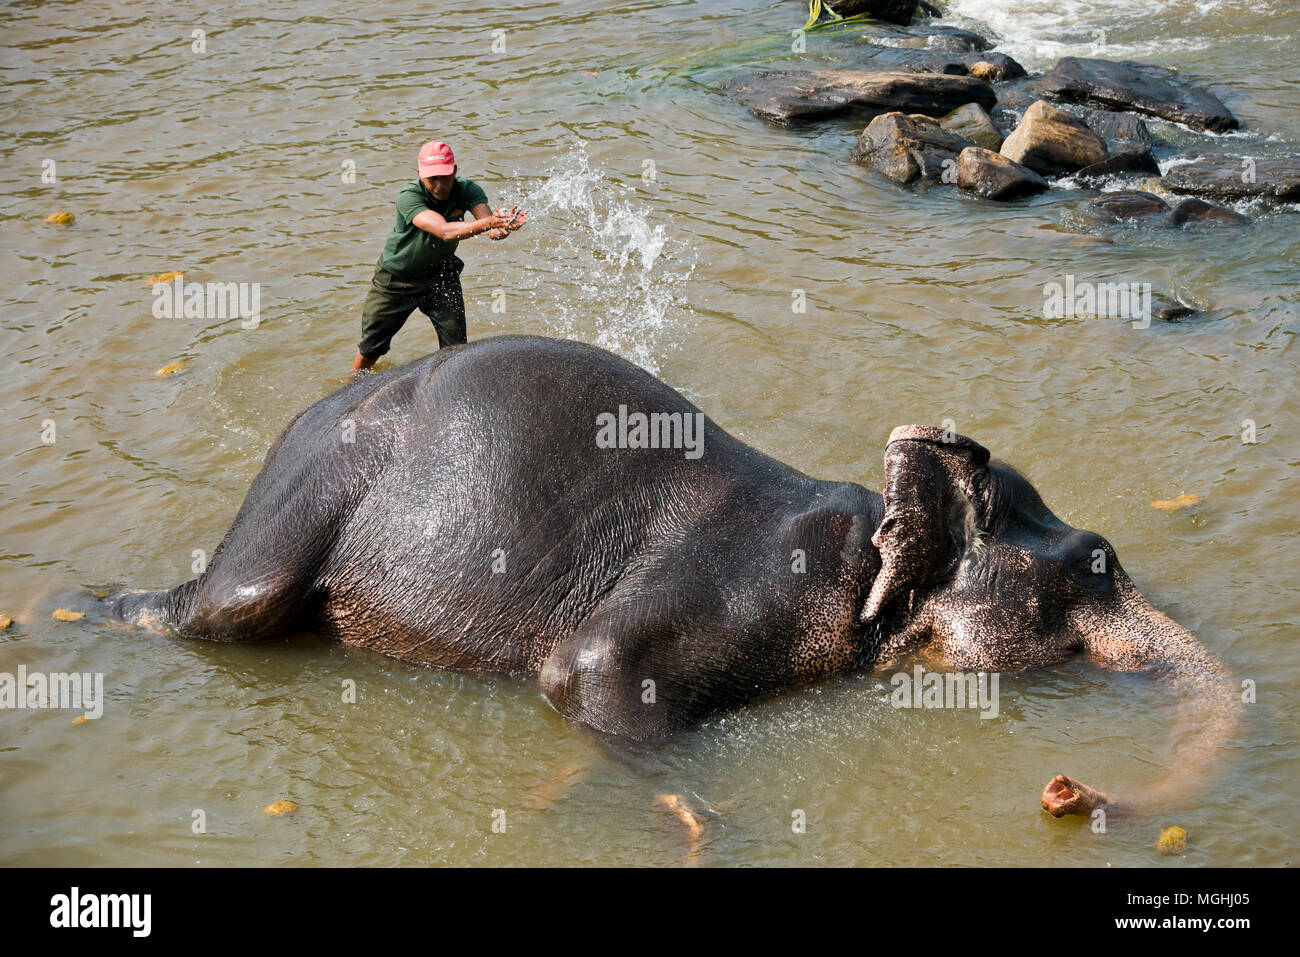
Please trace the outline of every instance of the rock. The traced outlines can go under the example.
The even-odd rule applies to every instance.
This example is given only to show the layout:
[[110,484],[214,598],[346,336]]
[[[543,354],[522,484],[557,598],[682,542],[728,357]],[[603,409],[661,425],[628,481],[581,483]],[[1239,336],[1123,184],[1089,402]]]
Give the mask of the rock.
[[1182,201],[1168,215],[1170,225],[1179,227],[1189,224],[1199,225],[1241,227],[1250,224],[1249,218],[1237,212],[1207,202],[1197,198],[1190,198]]
[[1107,144],[1109,150],[1113,153],[1123,152],[1135,149],[1150,151],[1154,144],[1147,124],[1139,117],[1131,113],[1120,113],[1101,110],[1091,110],[1084,116],[1085,121]]
[[1029,108],[1020,123],[1002,145],[1001,152],[1004,156],[1041,174],[1052,175],[1070,173],[1099,162],[1107,157],[1107,147],[1100,137],[1081,120],[1039,99]]
[[[905,26],[910,23],[917,8],[917,0],[823,0],[823,8],[844,18],[865,14],[877,20]],[[803,5],[807,6],[806,0],[799,0]]]
[[1024,113],[1034,102],[1043,99],[1042,76],[1026,76],[1000,84],[997,91],[998,101],[996,110],[991,112],[996,123],[1006,132],[1010,132],[1018,124]]
[[86,617],[84,612],[75,612],[65,608],[59,607],[51,614],[54,620],[65,622],[71,622],[80,620]]
[[958,160],[958,185],[983,197],[994,200],[1007,200],[1048,189],[1048,182],[1036,173],[989,149],[973,146],[962,151]]
[[962,57],[962,63],[971,76],[989,83],[1006,81],[1028,76],[1025,67],[1008,55],[1000,53],[987,52],[979,54],[967,54]]
[[887,72],[898,71],[935,73],[953,75],[974,75],[977,65],[982,75],[975,77],[986,82],[1001,81],[1025,76],[1024,67],[1008,55],[997,53],[950,53],[872,44],[859,44],[843,49],[837,49],[830,52],[836,67]]
[[937,117],[946,115],[960,105],[974,101],[989,110],[996,101],[996,94],[988,84],[970,77],[920,73],[818,70],[810,71],[756,70],[736,78],[730,86],[733,95],[754,114],[770,122],[784,125],[848,114],[874,117],[887,112],[899,111]]
[[1227,200],[1248,199],[1260,197],[1278,201],[1300,201],[1300,157],[1280,159],[1256,159],[1249,157],[1209,157],[1172,169],[1162,180],[1162,185],[1174,192],[1207,196]]
[[1064,57],[1043,77],[1043,90],[1050,95],[1065,101],[1093,105],[1112,110],[1128,110],[1181,123],[1195,129],[1221,133],[1238,128],[1238,120],[1217,97],[1202,87],[1191,84],[1169,69],[1130,61],[1120,62],[1099,59]]
[[1238,213],[1195,199],[1185,200],[1172,210],[1162,198],[1144,191],[1116,191],[1104,194],[1083,208],[1082,215],[1091,221],[1105,223],[1135,223],[1179,228],[1185,225],[1218,225],[1240,226],[1248,224],[1250,220]]
[[1083,181],[1101,179],[1109,176],[1126,173],[1141,173],[1159,176],[1160,170],[1150,150],[1132,150],[1113,154],[1100,162],[1079,170],[1075,178]]
[[[917,181],[936,182],[943,180],[945,168],[955,172],[959,155],[970,143],[942,128],[936,120],[925,116],[891,112],[876,117],[864,131],[855,145],[852,155],[854,161],[877,171],[899,184],[906,185]],[[947,181],[955,182],[955,175]]]
[[1151,299],[1151,317],[1166,322],[1177,322],[1198,314],[1197,310],[1171,298],[1158,294],[1152,294]]
[[998,151],[1004,138],[994,125],[990,116],[976,104],[972,103],[962,106],[943,117],[939,124],[945,129],[987,150]]
[[927,49],[932,51],[954,53],[987,51],[993,44],[988,39],[977,33],[952,26],[929,23],[902,26],[879,21],[856,24],[857,29],[852,35],[869,43],[916,49]]
[[1084,207],[1081,214],[1086,218],[1098,222],[1110,223],[1129,222],[1148,222],[1162,218],[1170,211],[1170,207],[1159,197],[1147,192],[1139,191],[1117,191],[1104,194]]

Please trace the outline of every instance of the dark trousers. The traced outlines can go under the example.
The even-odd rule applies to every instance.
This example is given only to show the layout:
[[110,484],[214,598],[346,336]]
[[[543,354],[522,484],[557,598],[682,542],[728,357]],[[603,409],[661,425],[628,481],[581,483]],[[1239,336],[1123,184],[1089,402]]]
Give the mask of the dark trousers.
[[367,359],[376,359],[389,351],[391,340],[417,307],[428,316],[437,332],[440,348],[466,343],[466,315],[459,274],[464,264],[454,254],[445,260],[430,275],[416,279],[395,275],[384,269],[381,256],[363,305],[362,338],[358,345],[358,352]]

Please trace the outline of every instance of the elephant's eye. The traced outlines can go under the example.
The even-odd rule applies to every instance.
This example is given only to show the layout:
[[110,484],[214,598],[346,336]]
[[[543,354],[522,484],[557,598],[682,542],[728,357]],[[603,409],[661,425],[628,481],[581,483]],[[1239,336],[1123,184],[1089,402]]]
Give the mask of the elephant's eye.
[[1099,548],[1090,553],[1081,554],[1074,561],[1072,565],[1073,577],[1085,586],[1096,589],[1108,589],[1112,584],[1111,567],[1111,558],[1105,550]]

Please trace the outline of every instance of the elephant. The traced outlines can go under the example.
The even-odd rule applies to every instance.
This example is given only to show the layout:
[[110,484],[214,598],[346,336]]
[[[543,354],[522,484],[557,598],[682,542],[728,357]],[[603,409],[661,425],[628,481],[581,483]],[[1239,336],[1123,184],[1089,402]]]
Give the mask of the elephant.
[[1080,652],[1107,669],[1148,672],[1170,689],[1196,733],[1177,770],[1141,797],[1118,798],[1060,774],[1042,790],[1041,807],[1055,816],[1180,797],[1233,730],[1236,715],[1228,668],[1188,632],[1154,609],[1131,582],[1106,538],[1066,525],[1049,510],[1028,480],[972,439],[931,426],[905,424],[888,435],[883,493],[849,482],[816,480],[734,438],[658,377],[607,351],[572,340],[503,334],[452,347],[348,384],[297,414],[276,439],[225,537],[201,575],[163,592],[121,591],[109,597],[111,612],[133,625],[185,638],[241,643],[305,630],[416,663],[537,678],[542,696],[565,718],[624,741],[658,741],[715,714],[804,683],[875,667],[922,650],[960,670],[990,672],[1052,665]]

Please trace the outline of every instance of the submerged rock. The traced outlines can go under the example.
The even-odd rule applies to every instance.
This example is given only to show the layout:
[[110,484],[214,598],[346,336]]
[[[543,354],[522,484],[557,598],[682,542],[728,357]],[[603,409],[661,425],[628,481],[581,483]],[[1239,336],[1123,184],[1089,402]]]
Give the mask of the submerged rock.
[[1179,301],[1159,294],[1152,294],[1150,303],[1152,318],[1166,322],[1178,322],[1184,319],[1199,315],[1199,311]]
[[952,171],[947,182],[956,182],[956,171],[959,156],[971,143],[941,127],[937,121],[927,116],[890,112],[874,118],[856,142],[851,159],[876,171],[902,186],[917,182],[943,182],[945,170]]
[[1170,210],[1169,205],[1158,196],[1144,191],[1117,191],[1104,194],[1084,207],[1081,213],[1084,217],[1095,222],[1112,223],[1146,223],[1163,218]]
[[1188,224],[1199,225],[1241,227],[1250,224],[1250,219],[1239,213],[1196,198],[1189,198],[1178,204],[1169,214],[1169,224],[1173,226],[1183,226]]
[[947,130],[986,150],[998,151],[1003,141],[1002,135],[997,129],[988,113],[976,104],[972,103],[960,107],[940,119],[940,125]]
[[990,149],[973,146],[962,151],[958,160],[958,185],[983,197],[993,200],[1008,200],[1046,190],[1049,184],[1038,174]]
[[1056,175],[1074,172],[1104,160],[1108,153],[1105,142],[1080,119],[1039,99],[1029,108],[1020,123],[1001,145],[1002,155],[1041,174]]
[[1128,173],[1139,173],[1160,176],[1160,169],[1150,150],[1130,150],[1125,152],[1115,153],[1098,163],[1093,164],[1078,171],[1075,178],[1083,181],[1102,179],[1114,175]]
[[990,49],[994,45],[991,41],[976,32],[947,25],[924,23],[903,26],[879,21],[857,24],[853,33],[843,32],[869,43],[953,53],[960,52],[976,52]]
[[966,103],[975,102],[988,110],[996,101],[996,94],[988,84],[970,77],[923,73],[821,70],[803,71],[781,70],[755,70],[737,77],[728,87],[735,98],[754,114],[770,122],[784,125],[848,114],[872,117],[895,111],[939,117]]
[[1238,121],[1216,96],[1204,88],[1185,81],[1174,71],[1161,67],[1129,61],[1121,62],[1090,58],[1064,57],[1042,78],[1045,93],[1064,101],[1094,105],[1113,110],[1128,110],[1182,123],[1194,129],[1221,133],[1238,128]]
[[1300,158],[1258,159],[1247,157],[1212,157],[1200,159],[1170,171],[1161,182],[1164,186],[1174,192],[1212,197],[1227,200],[1250,199],[1261,197],[1278,201],[1300,201]]
[[989,83],[1026,76],[1023,66],[1005,53],[964,53],[942,52],[926,49],[912,49],[872,44],[858,44],[843,50],[830,51],[838,67],[864,70],[921,72],[954,75],[970,75]]
[[1081,212],[1085,219],[1101,223],[1131,223],[1178,228],[1188,225],[1243,226],[1251,222],[1248,218],[1236,212],[1196,199],[1185,200],[1173,209],[1160,197],[1148,192],[1124,190],[1106,193],[1085,206]]

